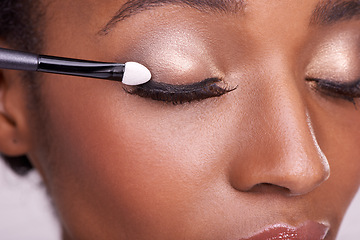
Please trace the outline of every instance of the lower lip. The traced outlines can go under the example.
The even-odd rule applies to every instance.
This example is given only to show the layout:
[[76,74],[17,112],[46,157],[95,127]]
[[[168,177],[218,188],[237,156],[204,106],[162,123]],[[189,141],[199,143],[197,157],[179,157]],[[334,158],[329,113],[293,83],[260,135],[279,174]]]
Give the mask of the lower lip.
[[326,225],[315,222],[311,222],[309,221],[300,226],[296,228],[281,224],[276,225],[272,226],[253,236],[247,239],[239,239],[242,240],[281,240],[285,239],[290,240],[299,240],[308,239],[317,240],[321,240],[325,239],[329,229]]

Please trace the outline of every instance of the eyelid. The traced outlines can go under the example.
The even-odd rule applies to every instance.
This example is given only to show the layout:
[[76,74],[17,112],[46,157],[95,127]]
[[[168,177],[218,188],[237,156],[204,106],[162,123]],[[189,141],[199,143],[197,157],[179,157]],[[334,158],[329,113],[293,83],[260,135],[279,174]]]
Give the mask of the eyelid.
[[[196,100],[201,100],[213,97],[219,97],[223,95],[236,89],[238,87],[229,87],[219,78],[208,78],[200,82],[197,82],[192,84],[176,85],[158,82],[150,80],[150,81],[142,85],[135,86],[130,88],[124,88],[125,91],[130,94],[137,95],[144,98],[149,98],[154,100],[173,103],[174,105],[189,102]],[[218,83],[222,82],[226,86],[220,87]]]
[[313,87],[317,90],[329,96],[334,97],[341,98],[349,101],[355,104],[355,100],[356,98],[360,98],[360,79],[355,81],[349,82],[342,82],[330,80],[321,79],[317,78],[306,78],[307,81],[312,82],[314,83]]

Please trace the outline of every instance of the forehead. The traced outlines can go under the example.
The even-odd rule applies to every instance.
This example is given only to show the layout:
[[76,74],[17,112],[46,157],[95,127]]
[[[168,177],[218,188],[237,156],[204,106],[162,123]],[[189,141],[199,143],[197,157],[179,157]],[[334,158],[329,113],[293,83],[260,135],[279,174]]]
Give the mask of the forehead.
[[[158,37],[153,30],[168,28],[176,29],[190,28],[191,25],[200,23],[203,27],[214,29],[215,25],[219,27],[229,24],[237,28],[246,28],[259,33],[264,31],[275,34],[273,30],[285,32],[278,28],[297,29],[299,34],[308,32],[311,25],[321,26],[328,25],[360,16],[360,0],[278,0],[274,1],[262,0],[173,0],[80,0],[76,1],[66,0],[56,0],[48,4],[46,27],[44,31],[45,42],[53,42],[59,45],[59,37],[75,40],[81,39],[103,41],[110,32],[113,38],[121,36],[123,44],[125,37],[129,40],[133,39],[135,35],[142,35],[142,40],[154,35]],[[198,29],[198,25],[192,29]]]

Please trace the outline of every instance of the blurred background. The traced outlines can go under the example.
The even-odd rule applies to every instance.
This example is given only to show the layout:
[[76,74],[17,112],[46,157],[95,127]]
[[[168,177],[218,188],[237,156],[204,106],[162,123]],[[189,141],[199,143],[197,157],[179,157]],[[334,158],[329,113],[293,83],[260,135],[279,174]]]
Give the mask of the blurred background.
[[[0,239],[5,240],[60,240],[60,231],[56,223],[56,217],[47,198],[39,177],[35,172],[25,177],[18,177],[8,169],[0,158]],[[360,240],[360,191],[359,191],[348,211],[337,239],[340,240]]]

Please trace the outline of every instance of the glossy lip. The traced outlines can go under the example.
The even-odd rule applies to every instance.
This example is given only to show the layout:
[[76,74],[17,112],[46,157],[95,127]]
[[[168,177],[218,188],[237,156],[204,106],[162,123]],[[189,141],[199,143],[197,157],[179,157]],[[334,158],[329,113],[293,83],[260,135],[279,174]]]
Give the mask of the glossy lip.
[[277,224],[269,227],[249,238],[244,238],[239,240],[278,240],[276,239],[298,240],[308,239],[317,240],[324,240],[329,230],[329,226],[318,222],[309,221],[304,223],[298,227],[292,227],[288,225],[284,224]]

